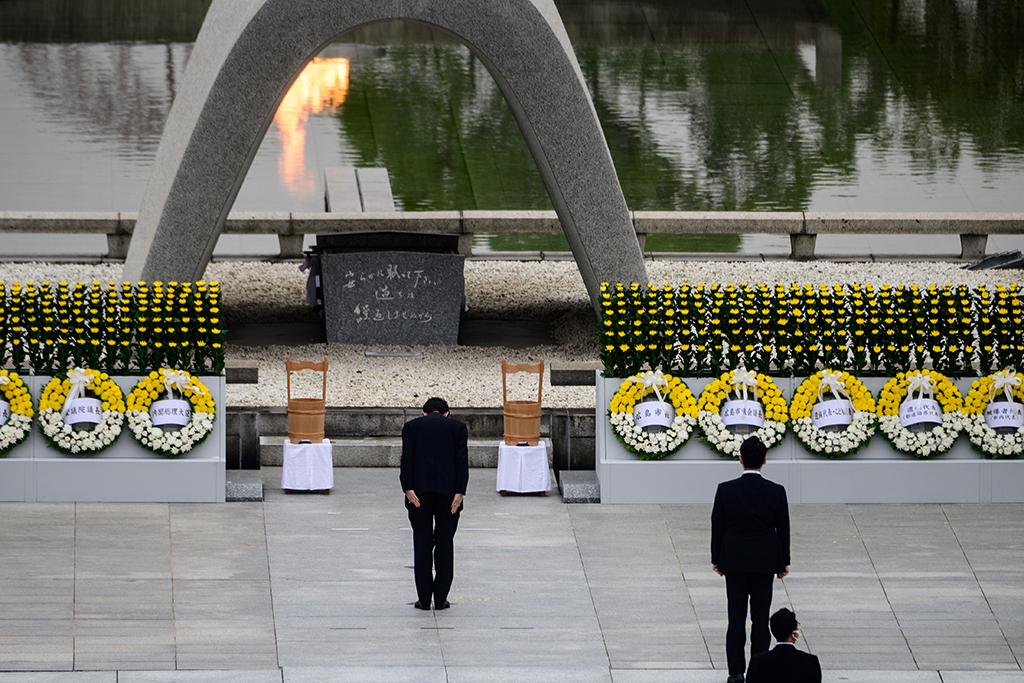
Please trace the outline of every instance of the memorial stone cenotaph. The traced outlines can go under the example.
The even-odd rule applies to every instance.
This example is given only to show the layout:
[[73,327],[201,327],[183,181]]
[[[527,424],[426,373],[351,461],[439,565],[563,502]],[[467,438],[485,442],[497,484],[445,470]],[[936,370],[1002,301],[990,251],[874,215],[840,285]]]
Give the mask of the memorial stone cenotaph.
[[424,23],[453,35],[467,46],[490,72],[507,102],[535,160],[595,308],[601,281],[647,283],[646,271],[630,217],[594,106],[553,0],[476,0],[467,3],[444,0],[214,0],[205,18],[166,123],[125,264],[126,280],[201,280],[233,202],[281,100],[306,64],[338,35],[361,25],[388,20],[405,20]]

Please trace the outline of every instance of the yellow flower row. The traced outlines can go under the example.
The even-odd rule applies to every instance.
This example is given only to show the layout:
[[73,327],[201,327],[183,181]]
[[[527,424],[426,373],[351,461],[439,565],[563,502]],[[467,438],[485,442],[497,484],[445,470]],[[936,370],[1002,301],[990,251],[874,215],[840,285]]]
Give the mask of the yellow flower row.
[[10,405],[10,409],[14,413],[31,417],[34,413],[31,396],[25,384],[17,374],[4,369],[0,369],[0,375],[7,378],[7,383],[0,383],[0,387],[6,400]]
[[[802,382],[796,391],[790,405],[790,417],[794,419],[810,417],[812,408],[818,400],[818,391],[823,378],[823,372],[819,371]],[[839,379],[852,400],[853,410],[868,412],[875,412],[875,402],[869,389],[855,377],[846,372],[840,372]],[[831,395],[831,389],[827,389]],[[832,398],[840,398],[838,395]]]
[[900,405],[907,396],[911,380],[919,376],[929,376],[932,382],[934,398],[942,408],[943,412],[962,411],[964,406],[962,394],[950,380],[943,374],[934,370],[925,369],[905,373],[901,372],[887,381],[883,388],[878,401],[876,411],[878,416],[891,415],[899,415]]

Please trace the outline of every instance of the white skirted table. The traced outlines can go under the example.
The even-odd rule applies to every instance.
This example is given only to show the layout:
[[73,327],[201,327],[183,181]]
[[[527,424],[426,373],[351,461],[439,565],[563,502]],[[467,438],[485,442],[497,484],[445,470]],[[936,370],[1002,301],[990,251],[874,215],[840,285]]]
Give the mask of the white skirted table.
[[329,440],[325,438],[321,443],[308,443],[292,444],[289,439],[284,442],[283,457],[282,486],[286,494],[294,490],[307,490],[312,491],[323,490],[328,496],[334,484],[332,449]]
[[551,489],[551,481],[546,442],[540,439],[537,446],[510,446],[503,442],[499,442],[496,489],[504,496],[507,491],[520,492],[540,492],[542,496]]

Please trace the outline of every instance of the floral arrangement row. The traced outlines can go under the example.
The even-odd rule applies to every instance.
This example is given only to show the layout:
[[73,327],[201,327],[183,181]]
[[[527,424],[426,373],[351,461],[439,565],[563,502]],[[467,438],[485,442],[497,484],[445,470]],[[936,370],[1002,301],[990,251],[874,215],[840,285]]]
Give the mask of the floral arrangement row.
[[30,368],[37,374],[50,375],[69,367],[90,367],[112,375],[144,374],[158,367],[182,368],[194,374],[221,374],[224,366],[224,336],[221,319],[221,292],[217,282],[121,283],[90,283],[0,283],[0,367]]
[[810,375],[798,386],[788,406],[781,391],[770,376],[741,367],[713,379],[696,399],[683,380],[659,370],[639,373],[624,380],[610,401],[607,414],[613,433],[626,449],[644,460],[662,459],[681,449],[699,425],[702,440],[717,454],[738,458],[741,442],[755,434],[770,448],[781,442],[789,423],[797,440],[811,453],[831,458],[851,455],[867,444],[879,429],[897,452],[925,459],[948,452],[961,432],[966,431],[973,447],[989,458],[1013,458],[1024,453],[1024,379],[1013,370],[1001,371],[974,381],[966,399],[947,376],[929,369],[900,372],[886,382],[877,400],[860,380],[846,371],[825,369]]
[[[50,446],[64,454],[86,456],[102,452],[120,437],[126,418],[133,437],[145,448],[169,457],[177,457],[190,451],[204,441],[212,431],[215,418],[215,401],[208,389],[199,379],[186,371],[165,369],[151,372],[139,380],[126,399],[121,389],[107,373],[88,368],[74,368],[63,377],[54,377],[44,387],[38,405],[38,427]],[[13,448],[28,438],[34,414],[31,395],[21,377],[9,370],[0,370],[0,457],[6,456]],[[161,415],[155,421],[153,412],[159,399]],[[165,430],[154,421],[172,426]]]
[[688,284],[678,285],[608,285],[601,285],[601,356],[606,376],[626,377],[649,367],[690,375],[714,376],[741,365],[761,373],[782,376],[805,376],[827,367],[859,374],[890,375],[927,366],[949,376],[986,374],[1004,367],[1024,367],[1024,298],[1018,285],[970,288],[964,285],[901,286],[853,284],[814,287],[810,285]]

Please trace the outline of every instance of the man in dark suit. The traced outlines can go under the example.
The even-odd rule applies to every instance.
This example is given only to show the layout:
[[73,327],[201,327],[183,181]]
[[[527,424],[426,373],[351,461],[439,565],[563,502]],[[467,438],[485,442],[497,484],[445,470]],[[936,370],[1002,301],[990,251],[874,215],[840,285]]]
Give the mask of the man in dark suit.
[[775,648],[752,657],[747,672],[746,683],[821,683],[822,677],[819,661],[816,656],[797,650],[794,644],[799,635],[798,622],[794,613],[785,607],[771,616],[770,628],[778,643]]
[[440,398],[430,398],[423,406],[423,416],[407,422],[402,431],[403,447],[400,471],[400,479],[413,532],[414,552],[414,571],[418,600],[414,607],[429,611],[432,598],[436,609],[445,609],[450,606],[447,598],[453,579],[453,539],[468,482],[468,431],[465,423],[449,418],[448,403]]
[[748,601],[751,615],[751,656],[767,651],[770,643],[768,617],[771,604],[774,577],[784,578],[788,573],[790,561],[790,540],[788,502],[784,487],[763,478],[760,471],[766,461],[766,446],[755,436],[747,439],[741,446],[740,457],[744,472],[739,478],[719,484],[712,512],[711,556],[713,568],[718,574],[725,576],[728,602],[728,626],[726,638],[726,650],[729,673],[728,683],[743,683],[745,667],[745,625]]

